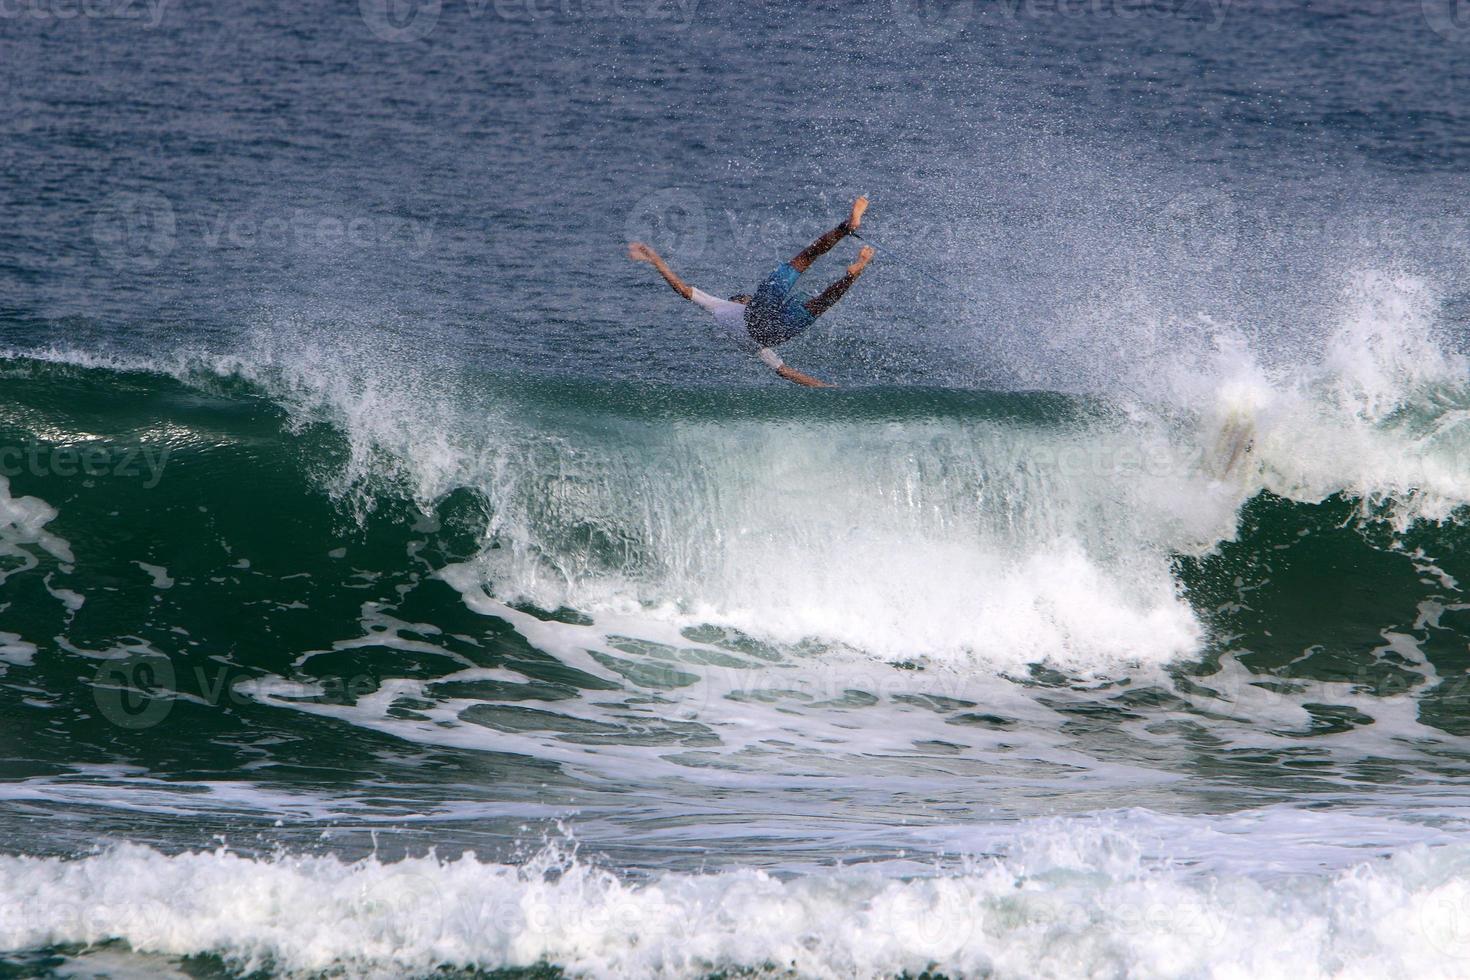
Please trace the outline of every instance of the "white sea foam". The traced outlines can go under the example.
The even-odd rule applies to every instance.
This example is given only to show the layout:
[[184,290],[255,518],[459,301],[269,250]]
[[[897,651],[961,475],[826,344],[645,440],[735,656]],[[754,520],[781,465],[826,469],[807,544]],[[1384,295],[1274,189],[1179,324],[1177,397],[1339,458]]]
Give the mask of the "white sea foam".
[[500,598],[605,615],[636,610],[677,623],[713,622],[786,643],[811,637],[887,657],[914,656],[1004,670],[1044,661],[1081,673],[1163,663],[1198,652],[1204,630],[1172,577],[1172,556],[1205,551],[1234,536],[1239,506],[1262,490],[1305,502],[1346,494],[1399,521],[1448,518],[1470,501],[1470,389],[1463,360],[1448,353],[1434,319],[1438,301],[1425,282],[1374,272],[1353,280],[1311,344],[1266,352],[1223,320],[1202,321],[1184,332],[1136,328],[1133,333],[1187,339],[1180,351],[1142,351],[1130,373],[1096,379],[1129,413],[1035,422],[1005,416],[846,418],[839,409],[798,420],[700,415],[670,419],[518,405],[513,392],[483,390],[471,376],[417,368],[403,350],[345,352],[268,329],[252,338],[247,355],[176,358],[158,367],[185,378],[237,375],[262,386],[301,422],[325,418],[341,430],[350,449],[341,468],[322,476],[327,488],[359,510],[371,508],[385,485],[409,491],[426,509],[455,489],[469,488],[488,502],[483,551],[463,567]]
[[46,526],[57,517],[58,511],[45,501],[33,496],[11,496],[9,478],[0,475],[0,585],[13,574],[35,568],[39,563],[39,554],[43,553],[68,566],[75,560],[69,543],[62,537],[48,530]]
[[8,632],[0,631],[0,674],[4,673],[6,664],[21,666],[28,666],[32,663],[37,647],[17,634]]
[[[418,412],[434,439],[418,440],[414,409],[381,386],[382,403],[354,395],[336,414],[357,446],[381,449],[430,498],[453,486],[475,486],[492,504],[488,546],[472,567],[503,598],[607,612],[637,608],[681,622],[704,620],[787,642],[811,636],[889,656],[917,654],[1008,669],[1045,660],[1076,671],[1165,662],[1196,650],[1202,629],[1176,591],[1169,555],[1206,549],[1233,535],[1238,507],[1261,489],[1309,502],[1340,493],[1391,506],[1399,519],[1443,519],[1470,500],[1470,396],[1461,359],[1445,353],[1433,319],[1436,298],[1423,282],[1402,275],[1366,274],[1351,283],[1325,331],[1323,356],[1261,359],[1242,335],[1219,325],[1150,388],[1163,403],[1122,422],[1099,420],[1040,426],[984,419],[774,422],[688,419],[676,425],[609,419],[591,429],[526,426],[501,414],[469,425],[457,420],[462,411],[440,396]],[[1239,425],[1245,450],[1222,481],[1212,459],[1226,425]],[[297,373],[293,385],[310,389],[310,375]]]
[[166,567],[147,563],[140,561],[133,561],[132,564],[136,566],[150,577],[154,588],[162,590],[172,588],[175,583],[174,579],[169,575]]
[[[255,859],[224,850],[171,855],[130,844],[76,860],[0,857],[0,949],[20,950],[117,938],[150,955],[221,954],[238,967],[298,973],[332,970],[361,978],[427,974],[442,965],[490,968],[556,963],[579,975],[689,977],[740,967],[813,977],[878,976],[936,968],[951,975],[1325,978],[1462,977],[1470,960],[1464,913],[1470,902],[1470,846],[1401,823],[1403,837],[1435,842],[1397,845],[1386,858],[1365,854],[1361,842],[1381,838],[1384,826],[1365,830],[1353,819],[1284,811],[1245,816],[1252,833],[1238,840],[1209,826],[1213,818],[1162,818],[1145,812],[1025,825],[997,845],[994,857],[973,857],[921,874],[873,866],[779,877],[756,870],[621,878],[552,846],[523,865],[423,858],[385,862],[283,854]],[[1328,838],[1298,861],[1289,846],[1244,874],[1227,859],[1230,851],[1286,843],[1305,832]],[[1179,841],[1210,841],[1205,854],[1181,854]]]

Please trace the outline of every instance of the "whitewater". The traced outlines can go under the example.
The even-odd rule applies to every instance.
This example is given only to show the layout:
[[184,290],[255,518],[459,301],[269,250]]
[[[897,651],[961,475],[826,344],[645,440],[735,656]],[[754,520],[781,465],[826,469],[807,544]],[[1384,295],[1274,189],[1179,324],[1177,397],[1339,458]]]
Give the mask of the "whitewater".
[[[1227,331],[1143,395],[857,392],[815,407],[768,396],[574,389],[528,395],[493,377],[424,377],[369,357],[329,357],[306,341],[256,333],[247,352],[143,360],[54,349],[7,355],[8,427],[33,444],[168,449],[157,492],[208,500],[180,484],[254,483],[244,465],[292,474],[274,511],[324,542],[307,579],[331,576],[366,593],[319,640],[217,669],[188,651],[199,628],[163,604],[182,588],[239,594],[253,577],[270,633],[313,603],[291,598],[286,557],[233,541],[223,497],[170,524],[182,541],[216,534],[230,578],[181,567],[145,545],[107,558],[136,567],[130,589],[151,595],[131,636],[96,645],[82,624],[101,587],[61,528],[70,506],[5,488],[0,535],[8,582],[38,577],[64,650],[96,665],[94,707],[125,730],[155,733],[188,704],[317,716],[423,751],[491,752],[556,766],[567,802],[458,798],[459,785],[409,808],[349,786],[332,791],[158,779],[86,764],[13,784],[4,795],[23,814],[136,808],[189,824],[212,812],[247,830],[180,851],[163,840],[95,844],[93,855],[4,858],[3,946],[60,951],[70,971],[107,967],[119,940],[160,971],[206,953],[234,972],[383,974],[552,965],[586,975],[699,975],[732,968],[815,976],[940,971],[965,975],[1457,975],[1463,954],[1463,820],[1443,779],[1464,764],[1438,716],[1464,697],[1428,654],[1460,607],[1454,537],[1466,485],[1463,365],[1433,330],[1434,295],[1413,278],[1366,274],[1347,294],[1320,360],[1283,372]],[[1376,608],[1379,642],[1340,663],[1262,673],[1251,647],[1279,627],[1261,593],[1286,588],[1255,563],[1315,535],[1392,563],[1398,578]],[[495,837],[381,845],[377,830],[429,821],[465,826],[519,820],[511,855]],[[41,632],[6,633],[7,690],[35,704],[60,696],[26,680]],[[97,391],[115,426],[51,396],[62,389]],[[277,814],[313,830],[296,845],[262,843]],[[1249,450],[1233,461],[1219,455],[1222,427],[1249,424]],[[322,848],[342,824],[371,836],[340,852]],[[622,869],[608,857],[633,838],[643,855]],[[80,495],[108,498],[119,481],[101,475]],[[401,773],[383,781],[385,797],[404,794]],[[1407,785],[1374,773],[1418,773]]]

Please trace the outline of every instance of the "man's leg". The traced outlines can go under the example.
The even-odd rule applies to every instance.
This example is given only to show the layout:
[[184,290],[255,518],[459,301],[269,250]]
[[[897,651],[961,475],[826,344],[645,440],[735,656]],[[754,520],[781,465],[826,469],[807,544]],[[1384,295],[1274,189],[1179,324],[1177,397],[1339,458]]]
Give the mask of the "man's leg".
[[804,273],[815,260],[835,246],[845,236],[859,227],[862,217],[868,206],[868,199],[864,196],[857,199],[854,203],[848,220],[824,234],[792,259],[789,264],[799,273]]
[[808,312],[814,317],[819,317],[836,304],[862,273],[874,255],[874,249],[870,246],[864,246],[857,260],[848,267],[845,276],[830,285],[819,295],[804,304]]

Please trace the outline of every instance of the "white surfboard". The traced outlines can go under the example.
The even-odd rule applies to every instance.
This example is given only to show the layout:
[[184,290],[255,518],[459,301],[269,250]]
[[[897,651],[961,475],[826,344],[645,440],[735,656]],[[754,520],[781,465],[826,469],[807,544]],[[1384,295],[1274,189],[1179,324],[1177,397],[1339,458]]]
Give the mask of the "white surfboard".
[[1244,475],[1252,458],[1256,436],[1255,413],[1248,408],[1233,408],[1225,412],[1215,437],[1213,450],[1204,460],[1204,469],[1215,479],[1223,480],[1235,478]]

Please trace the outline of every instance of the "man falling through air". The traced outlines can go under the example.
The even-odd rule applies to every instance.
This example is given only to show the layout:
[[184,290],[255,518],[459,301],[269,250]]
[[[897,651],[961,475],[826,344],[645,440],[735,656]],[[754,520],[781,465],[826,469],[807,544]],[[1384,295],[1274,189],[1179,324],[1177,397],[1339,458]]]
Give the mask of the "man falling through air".
[[773,349],[801,334],[840,299],[862,273],[874,255],[872,246],[863,246],[856,261],[847,267],[845,276],[830,285],[814,299],[796,291],[797,279],[819,258],[849,234],[857,231],[868,205],[867,197],[860,197],[853,203],[849,218],[816,240],[789,262],[779,267],[760,285],[754,296],[736,295],[725,301],[685,284],[652,248],[640,242],[630,243],[628,256],[635,261],[650,263],[677,293],[712,313],[717,323],[743,348],[752,353],[784,379],[807,387],[831,387],[825,383],[786,365]]

